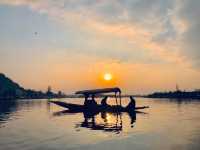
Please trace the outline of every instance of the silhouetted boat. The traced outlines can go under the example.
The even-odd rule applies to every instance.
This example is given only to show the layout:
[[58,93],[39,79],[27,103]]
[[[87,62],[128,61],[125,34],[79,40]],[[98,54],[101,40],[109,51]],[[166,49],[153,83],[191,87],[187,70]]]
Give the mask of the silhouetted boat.
[[[136,109],[129,109],[125,107],[121,106],[109,106],[105,108],[106,107],[102,107],[102,105],[98,104],[94,107],[93,108],[94,111],[103,112],[103,111],[110,112],[122,112],[135,111],[147,108],[149,108],[148,106],[136,107],[134,108]],[[50,101],[53,103],[57,105],[68,109],[73,112],[79,112],[92,111],[89,108],[84,105],[74,104],[64,102],[60,101]]]
[[[74,94],[79,94],[84,95],[85,99],[84,105],[77,104],[73,104],[60,101],[50,101],[53,103],[60,106],[68,109],[69,111],[74,112],[89,112],[87,111],[94,112],[125,112],[136,111],[142,109],[149,108],[148,106],[138,107],[123,107],[121,104],[121,92],[120,88],[116,87],[114,88],[110,88],[98,89],[79,91]],[[94,99],[95,95],[107,93],[111,93],[114,92],[115,94],[116,101],[116,105],[114,106],[106,105],[106,106],[101,104],[97,104]],[[118,105],[118,98],[119,96],[120,104],[121,105]]]

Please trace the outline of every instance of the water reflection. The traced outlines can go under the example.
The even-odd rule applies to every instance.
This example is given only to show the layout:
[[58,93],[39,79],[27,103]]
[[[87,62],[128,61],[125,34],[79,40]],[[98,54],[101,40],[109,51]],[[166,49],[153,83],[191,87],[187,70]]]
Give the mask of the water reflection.
[[[84,149],[82,150],[109,149],[111,147],[116,150],[127,149],[147,149],[152,150],[161,148],[165,150],[172,149],[194,149],[198,150],[200,146],[199,142],[200,128],[200,101],[159,99],[142,99],[142,98],[137,101],[137,105],[148,105],[152,108],[144,111],[149,113],[142,116],[140,113],[111,113],[107,112],[91,113],[86,112],[82,113],[77,113],[66,111],[60,111],[62,108],[55,105],[51,105],[45,100],[34,100],[4,101],[0,101],[0,150],[17,149],[23,150],[28,149],[36,150],[41,149]],[[81,104],[82,100],[80,99],[64,99],[63,101]]]
[[1,100],[0,103],[0,128],[6,123],[10,120],[16,119],[18,118],[17,116],[18,114],[16,113],[22,110],[26,110],[27,111],[33,109],[35,107],[39,108],[40,106],[41,108],[42,102],[43,101],[37,100],[5,100],[7,101]]
[[[143,112],[137,111],[132,111],[130,112],[117,113],[107,112],[82,112],[83,114],[83,121],[80,122],[75,125],[75,128],[77,129],[82,128],[86,128],[92,130],[98,130],[106,132],[113,132],[117,134],[119,134],[123,129],[123,115],[128,115],[129,117],[130,123],[129,123],[131,128],[133,128],[136,122],[136,116],[138,113],[143,114],[148,114]],[[69,110],[63,110],[65,111],[61,111],[55,112],[54,111],[53,116],[60,116],[74,114],[76,113]],[[80,131],[81,130],[76,130],[78,131]],[[127,122],[126,123],[127,125]]]
[[[76,125],[77,128],[81,127],[86,128],[93,130],[101,130],[107,132],[114,132],[118,134],[118,132],[119,134],[121,130],[122,132],[122,117],[121,115],[123,114],[110,114],[106,112],[101,112],[101,118],[103,119],[103,123],[98,123],[96,120],[95,116],[91,117],[93,118],[88,118],[86,114],[84,114],[84,121],[79,124]],[[112,119],[116,121],[113,121],[112,122],[111,118],[114,118]]]

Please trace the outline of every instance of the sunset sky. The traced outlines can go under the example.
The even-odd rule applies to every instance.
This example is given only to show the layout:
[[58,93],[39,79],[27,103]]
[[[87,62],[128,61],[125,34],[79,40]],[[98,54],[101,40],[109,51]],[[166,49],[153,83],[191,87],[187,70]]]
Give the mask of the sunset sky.
[[[46,90],[48,85],[51,85],[53,90],[57,91],[61,90],[67,93],[71,93],[77,90],[84,89],[117,86],[121,87],[125,93],[147,93],[155,91],[163,91],[174,90],[177,83],[181,89],[191,90],[200,88],[200,6],[200,0],[0,0],[0,72],[4,73],[24,87],[41,90]],[[107,73],[112,74],[112,80],[105,80],[103,76]]]

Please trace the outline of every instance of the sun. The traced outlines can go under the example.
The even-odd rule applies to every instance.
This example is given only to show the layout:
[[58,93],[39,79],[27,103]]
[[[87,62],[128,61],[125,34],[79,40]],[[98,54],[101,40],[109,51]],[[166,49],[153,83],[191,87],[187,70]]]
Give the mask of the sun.
[[113,77],[112,74],[108,73],[105,73],[103,77],[104,79],[104,80],[108,81],[112,80]]

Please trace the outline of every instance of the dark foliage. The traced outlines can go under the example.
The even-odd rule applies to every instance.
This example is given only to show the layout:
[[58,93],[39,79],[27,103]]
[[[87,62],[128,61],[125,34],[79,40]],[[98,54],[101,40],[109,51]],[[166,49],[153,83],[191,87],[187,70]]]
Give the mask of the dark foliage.
[[15,99],[33,99],[50,98],[61,98],[65,96],[61,91],[57,94],[48,89],[48,91],[44,93],[45,92],[28,89],[25,89],[18,84],[14,82],[3,74],[1,72],[0,74],[0,100]]

